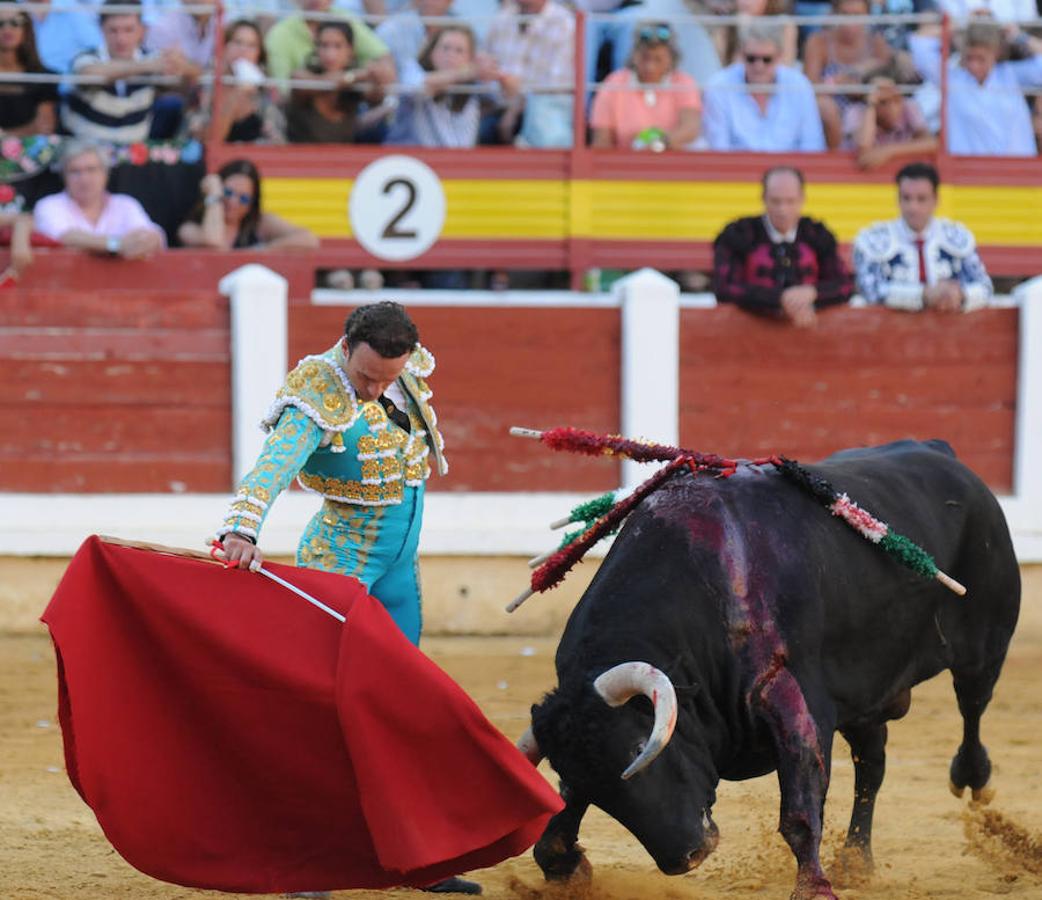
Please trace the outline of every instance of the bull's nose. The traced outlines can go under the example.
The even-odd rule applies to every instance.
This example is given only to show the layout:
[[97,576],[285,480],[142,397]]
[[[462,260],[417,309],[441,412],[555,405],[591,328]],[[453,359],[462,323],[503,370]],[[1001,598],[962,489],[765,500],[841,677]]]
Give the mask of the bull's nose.
[[710,830],[706,831],[704,843],[699,847],[691,850],[681,859],[674,862],[659,864],[660,870],[669,875],[682,875],[698,867],[716,848],[719,841],[719,833],[714,825]]

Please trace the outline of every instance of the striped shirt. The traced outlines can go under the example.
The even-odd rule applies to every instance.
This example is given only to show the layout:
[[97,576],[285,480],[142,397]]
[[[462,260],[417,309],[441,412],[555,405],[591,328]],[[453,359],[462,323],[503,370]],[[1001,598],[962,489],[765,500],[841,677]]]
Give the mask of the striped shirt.
[[[68,96],[62,111],[62,125],[77,138],[120,144],[128,144],[146,140],[149,134],[156,92],[154,86],[121,79],[105,85],[79,84]],[[72,62],[72,73],[79,74],[89,66],[111,61],[105,48],[82,52]],[[150,58],[151,54],[138,49],[132,59],[139,61]]]
[[472,148],[477,142],[481,114],[479,98],[470,96],[460,111],[455,111],[445,102],[420,95],[405,95],[400,98],[398,110],[385,143],[392,144],[455,148]]

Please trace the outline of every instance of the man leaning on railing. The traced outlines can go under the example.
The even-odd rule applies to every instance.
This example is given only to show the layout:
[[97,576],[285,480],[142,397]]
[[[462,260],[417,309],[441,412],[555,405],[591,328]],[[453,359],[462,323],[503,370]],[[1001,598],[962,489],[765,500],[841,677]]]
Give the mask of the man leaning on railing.
[[198,77],[202,69],[192,63],[177,49],[169,49],[161,54],[152,54],[143,49],[144,27],[142,22],[140,0],[105,0],[100,9],[99,18],[105,46],[81,53],[73,62],[73,73],[82,76],[95,76],[104,79],[104,84],[78,83],[68,97],[62,113],[62,124],[68,132],[80,138],[117,144],[128,144],[146,140],[151,134],[157,91],[154,81],[147,76],[168,75],[185,81]]

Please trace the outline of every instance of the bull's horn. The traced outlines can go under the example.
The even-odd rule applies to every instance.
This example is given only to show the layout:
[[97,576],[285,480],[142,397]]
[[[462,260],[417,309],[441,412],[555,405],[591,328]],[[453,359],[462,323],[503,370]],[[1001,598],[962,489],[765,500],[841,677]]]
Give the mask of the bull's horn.
[[657,668],[647,663],[632,661],[617,665],[598,676],[593,685],[598,694],[609,706],[618,707],[640,693],[646,696],[653,702],[655,716],[653,728],[643,750],[622,774],[623,780],[628,779],[648,766],[662,751],[668,743],[674,731],[677,715],[677,702],[674,688],[668,676]]
[[545,756],[540,749],[531,727],[529,726],[519,739],[516,746],[534,766],[538,765]]

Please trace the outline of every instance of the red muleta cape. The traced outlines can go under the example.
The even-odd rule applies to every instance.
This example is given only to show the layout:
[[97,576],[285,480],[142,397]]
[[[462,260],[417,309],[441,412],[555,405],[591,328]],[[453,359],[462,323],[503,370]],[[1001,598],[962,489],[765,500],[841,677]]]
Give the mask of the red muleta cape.
[[156,878],[192,887],[259,893],[428,884],[449,875],[494,864],[529,848],[562,804],[556,793],[455,682],[405,639],[381,605],[353,578],[266,562],[266,567],[348,617],[344,625],[264,577],[198,560],[119,546],[91,537],[78,550],[43,616],[56,646],[60,715],[68,775],[115,848],[131,865]]

